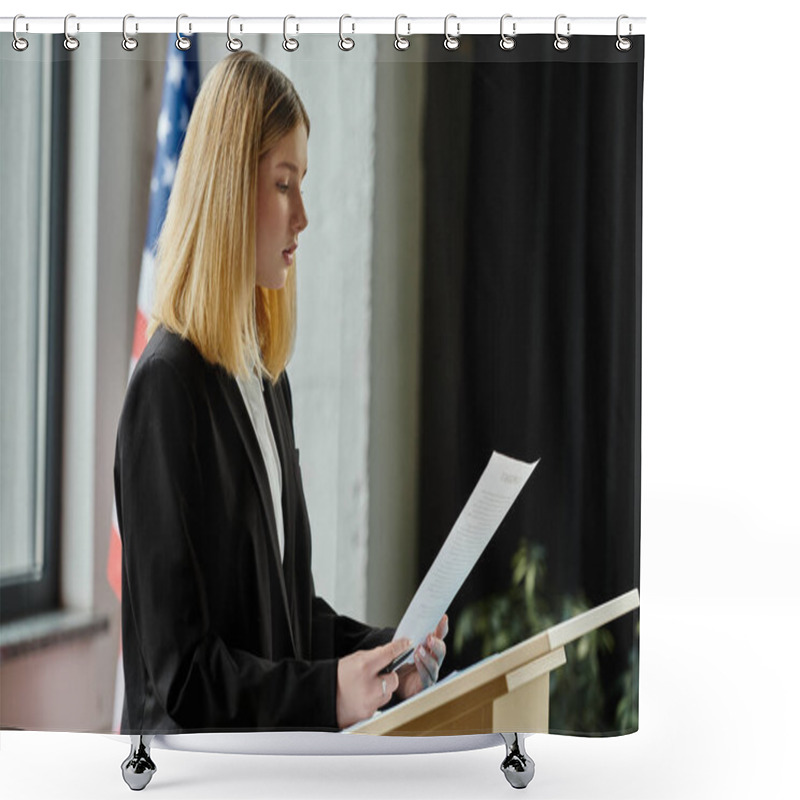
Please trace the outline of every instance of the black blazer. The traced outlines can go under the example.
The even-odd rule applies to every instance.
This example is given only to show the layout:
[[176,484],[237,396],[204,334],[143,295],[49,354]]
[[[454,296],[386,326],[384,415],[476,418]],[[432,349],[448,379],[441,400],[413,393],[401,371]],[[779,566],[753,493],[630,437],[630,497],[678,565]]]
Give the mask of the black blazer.
[[338,658],[359,649],[367,649],[391,641],[393,628],[376,629],[339,614],[315,594],[311,568],[311,538],[292,421],[292,400],[285,372],[275,386],[265,380],[264,397],[278,448],[282,472],[282,505],[285,535],[285,562],[281,565],[271,494],[261,452],[236,380],[223,369],[208,363],[191,343],[160,327],[150,340],[131,377],[118,427],[114,475],[119,528],[122,541],[122,641],[126,696],[121,725],[122,733],[163,733],[236,730],[336,730],[336,692]]

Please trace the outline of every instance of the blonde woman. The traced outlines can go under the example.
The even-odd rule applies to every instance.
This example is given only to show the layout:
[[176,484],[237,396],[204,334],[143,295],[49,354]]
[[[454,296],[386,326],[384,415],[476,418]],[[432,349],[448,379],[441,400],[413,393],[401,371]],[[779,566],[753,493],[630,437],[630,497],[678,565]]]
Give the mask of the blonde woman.
[[308,222],[300,188],[307,169],[308,114],[289,79],[254,53],[238,52],[213,67],[201,90],[188,128],[158,249],[156,292],[148,343],[130,382],[118,428],[114,480],[123,550],[122,631],[126,697],[121,728],[125,733],[287,729],[338,730],[373,714],[377,709],[410,696],[436,680],[445,654],[446,616],[414,653],[414,661],[388,673],[381,671],[411,644],[407,641],[392,642],[393,629],[376,629],[337,613],[315,593],[311,567],[311,537],[292,425],[292,399],[286,370],[295,331],[295,252]]

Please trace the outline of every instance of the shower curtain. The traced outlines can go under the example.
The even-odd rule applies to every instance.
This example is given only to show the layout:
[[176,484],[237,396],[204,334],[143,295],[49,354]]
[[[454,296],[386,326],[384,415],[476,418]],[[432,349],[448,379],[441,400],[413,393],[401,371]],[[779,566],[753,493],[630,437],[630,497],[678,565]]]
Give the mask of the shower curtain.
[[[477,673],[525,642],[639,587],[642,113],[644,36],[619,50],[616,36],[571,36],[568,48],[554,47],[553,35],[519,35],[512,50],[500,49],[497,36],[463,36],[458,49],[445,49],[440,36],[416,35],[407,50],[396,50],[393,37],[361,34],[348,52],[335,36],[306,36],[292,53],[273,35],[245,36],[244,46],[265,56],[292,80],[310,115],[309,172],[303,189],[309,220],[297,255],[298,331],[289,368],[297,449],[311,528],[315,591],[338,612],[381,632],[370,646],[390,640],[458,522],[494,453],[534,469],[512,496],[447,603],[447,650],[436,684],[411,699]],[[2,622],[14,635],[3,642],[1,725],[42,730],[116,730],[121,692],[119,595],[122,555],[113,504],[114,437],[128,377],[144,346],[154,271],[154,249],[196,89],[213,65],[228,55],[225,36],[198,33],[185,53],[166,35],[141,36],[136,51],[124,51],[116,34],[84,34],[78,50],[64,51],[61,37],[33,36],[26,52],[15,52],[6,33],[0,42],[1,105],[21,112],[2,117],[2,197]],[[624,734],[638,729],[638,611],[634,607],[565,644],[562,663],[546,675],[546,729],[552,732],[587,735]],[[91,639],[64,653],[55,633],[47,640],[50,669],[33,658],[26,621],[60,606],[86,606],[81,582],[89,582],[91,611],[74,628]],[[447,732],[471,734],[492,729],[454,721]],[[107,559],[110,591],[92,565]]]

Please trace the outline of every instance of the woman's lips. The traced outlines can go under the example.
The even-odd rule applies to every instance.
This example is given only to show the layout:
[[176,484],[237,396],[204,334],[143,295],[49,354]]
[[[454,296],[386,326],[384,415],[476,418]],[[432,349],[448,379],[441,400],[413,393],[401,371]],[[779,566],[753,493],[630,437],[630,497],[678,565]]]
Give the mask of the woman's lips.
[[283,251],[282,253],[284,261],[287,266],[291,266],[293,260],[293,256],[294,252],[297,248],[297,245],[295,245]]

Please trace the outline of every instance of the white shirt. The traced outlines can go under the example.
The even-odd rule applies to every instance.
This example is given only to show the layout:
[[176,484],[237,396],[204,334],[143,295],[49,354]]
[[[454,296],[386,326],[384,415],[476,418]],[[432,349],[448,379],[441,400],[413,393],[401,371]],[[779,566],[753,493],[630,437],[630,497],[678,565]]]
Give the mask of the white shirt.
[[247,378],[236,378],[241,393],[257,438],[267,472],[269,487],[271,492],[281,558],[283,562],[285,537],[282,510],[282,478],[279,456],[262,391],[263,389],[261,379],[254,370]]

